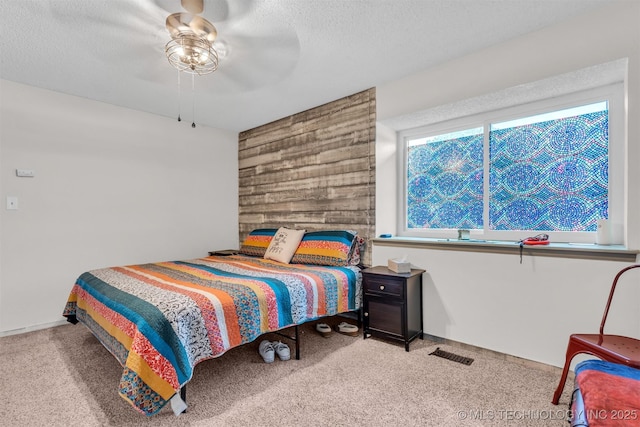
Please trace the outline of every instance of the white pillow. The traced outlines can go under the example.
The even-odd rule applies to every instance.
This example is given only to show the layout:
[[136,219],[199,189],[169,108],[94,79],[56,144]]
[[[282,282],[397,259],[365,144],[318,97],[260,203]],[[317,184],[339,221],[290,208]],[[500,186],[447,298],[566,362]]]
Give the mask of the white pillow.
[[264,258],[273,260],[288,264],[291,260],[303,237],[306,230],[297,230],[280,227],[273,237],[265,253]]

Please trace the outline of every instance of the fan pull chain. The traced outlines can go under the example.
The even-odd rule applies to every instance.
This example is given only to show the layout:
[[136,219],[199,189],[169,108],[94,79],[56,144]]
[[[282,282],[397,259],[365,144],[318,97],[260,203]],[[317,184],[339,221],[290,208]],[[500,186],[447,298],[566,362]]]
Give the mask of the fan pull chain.
[[178,117],[177,119],[179,123],[182,119],[181,118],[181,88],[180,73],[181,73],[178,69],[178,93],[179,105]]
[[192,76],[192,124],[192,128],[196,128],[195,119],[195,78],[193,73]]

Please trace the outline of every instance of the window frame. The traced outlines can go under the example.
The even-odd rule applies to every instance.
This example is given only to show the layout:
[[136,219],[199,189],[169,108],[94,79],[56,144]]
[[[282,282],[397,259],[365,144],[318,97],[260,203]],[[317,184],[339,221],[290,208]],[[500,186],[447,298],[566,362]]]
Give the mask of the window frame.
[[[621,243],[624,235],[625,204],[626,184],[625,179],[627,166],[625,161],[626,139],[625,127],[626,119],[626,110],[624,102],[624,86],[622,81],[597,87],[503,108],[499,108],[397,132],[398,166],[398,188],[397,235],[403,237],[417,237],[450,239],[457,238],[457,230],[447,229],[408,229],[407,224],[407,140],[438,135],[482,126],[484,130],[483,155],[483,218],[484,228],[480,230],[471,230],[471,239],[495,241],[517,241],[534,234],[539,234],[537,230],[489,230],[489,131],[491,123],[498,123],[552,111],[559,110],[601,101],[607,101],[609,110],[608,199],[608,215],[612,225],[614,242]],[[550,241],[593,244],[596,240],[596,232],[581,232],[543,231],[550,236]]]

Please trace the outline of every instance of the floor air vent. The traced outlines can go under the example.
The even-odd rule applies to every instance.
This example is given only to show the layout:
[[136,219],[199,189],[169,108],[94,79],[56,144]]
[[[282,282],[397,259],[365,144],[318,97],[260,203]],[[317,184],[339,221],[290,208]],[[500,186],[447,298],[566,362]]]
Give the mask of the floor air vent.
[[434,352],[430,353],[430,355],[434,355],[440,357],[460,363],[467,365],[469,365],[475,360],[472,358],[464,357],[459,355],[441,350],[438,346]]

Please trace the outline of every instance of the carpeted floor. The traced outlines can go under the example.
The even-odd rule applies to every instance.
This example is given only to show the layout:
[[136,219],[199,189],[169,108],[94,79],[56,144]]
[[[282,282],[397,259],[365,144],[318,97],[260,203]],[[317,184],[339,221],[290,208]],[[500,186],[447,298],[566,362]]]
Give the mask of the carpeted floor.
[[[21,426],[134,426],[142,425],[165,426],[435,426],[443,427],[502,426],[566,426],[571,378],[557,407],[550,403],[560,372],[550,369],[540,369],[506,360],[486,352],[418,340],[412,343],[410,352],[405,352],[403,345],[359,337],[351,337],[334,333],[327,339],[314,332],[313,323],[302,326],[302,359],[265,364],[256,350],[262,337],[255,342],[229,351],[220,358],[206,361],[197,366],[187,389],[188,412],[176,418],[169,406],[153,417],[142,416],[120,398],[116,390],[121,373],[120,365],[83,325],[67,325],[44,330],[0,338],[1,366],[0,419],[4,425]],[[430,354],[437,348],[474,359],[472,365],[465,365]],[[269,335],[263,338],[279,341],[279,336]]]

